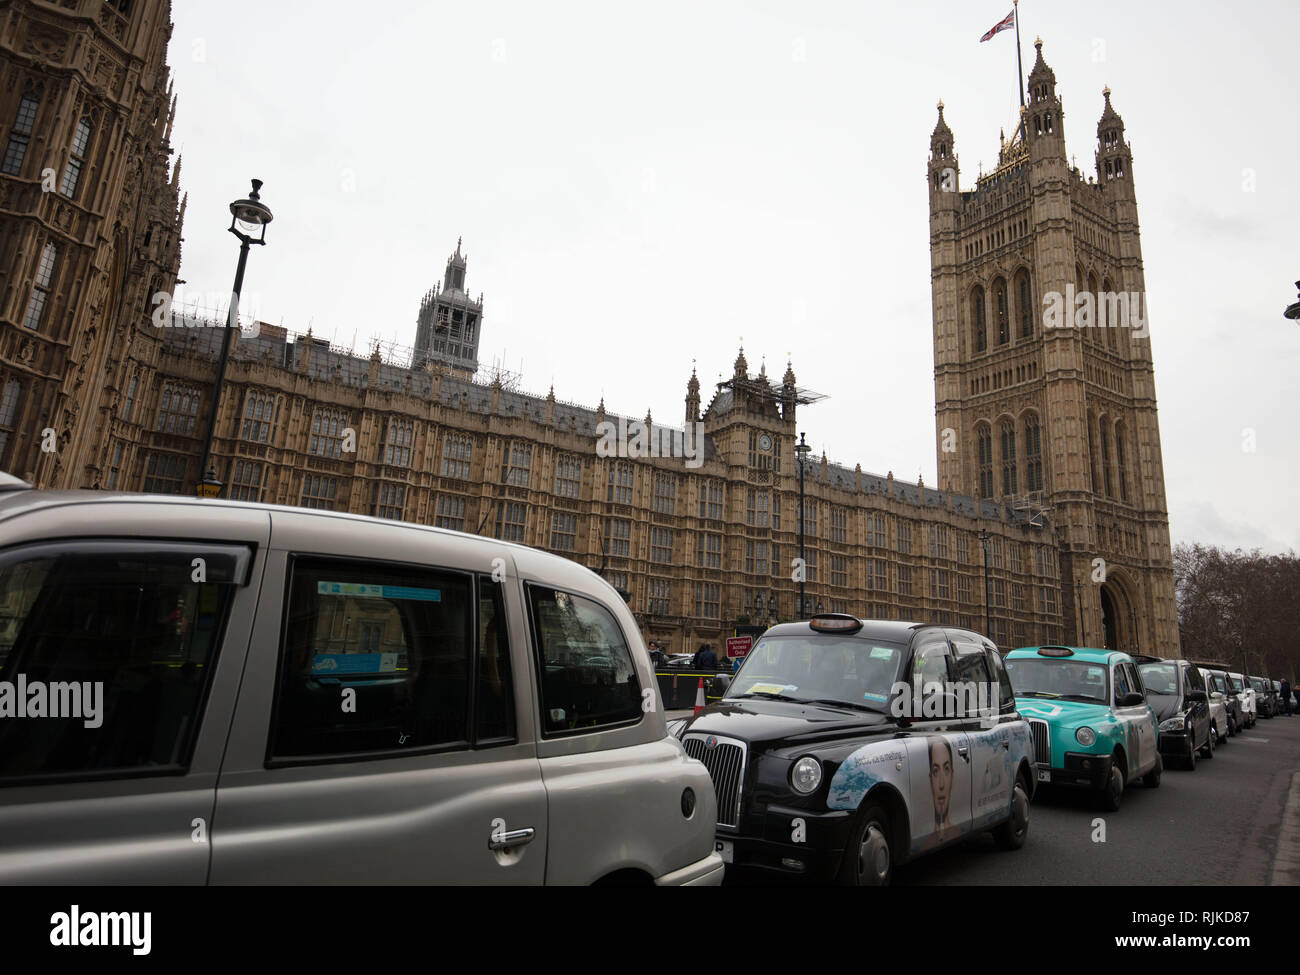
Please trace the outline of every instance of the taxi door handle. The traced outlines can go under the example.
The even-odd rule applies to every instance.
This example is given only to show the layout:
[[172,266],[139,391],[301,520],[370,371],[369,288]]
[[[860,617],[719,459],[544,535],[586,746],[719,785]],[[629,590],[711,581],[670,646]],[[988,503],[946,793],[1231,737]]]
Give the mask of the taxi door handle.
[[959,746],[957,749],[958,753],[965,761],[969,762],[969,750],[967,746]]
[[529,827],[495,834],[489,841],[489,849],[496,851],[504,850],[524,845],[532,841],[535,834],[534,828]]

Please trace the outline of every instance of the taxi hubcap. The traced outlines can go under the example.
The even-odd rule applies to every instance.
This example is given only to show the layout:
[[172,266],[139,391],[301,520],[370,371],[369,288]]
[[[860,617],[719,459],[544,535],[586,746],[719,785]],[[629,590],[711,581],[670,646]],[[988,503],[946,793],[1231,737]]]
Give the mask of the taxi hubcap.
[[877,825],[873,823],[865,831],[859,854],[859,866],[861,875],[880,881],[888,875],[890,857],[888,845],[883,834]]
[[1027,823],[1027,800],[1024,793],[1021,789],[1017,788],[1015,792],[1013,813],[1015,822],[1015,830],[1017,837],[1025,831]]

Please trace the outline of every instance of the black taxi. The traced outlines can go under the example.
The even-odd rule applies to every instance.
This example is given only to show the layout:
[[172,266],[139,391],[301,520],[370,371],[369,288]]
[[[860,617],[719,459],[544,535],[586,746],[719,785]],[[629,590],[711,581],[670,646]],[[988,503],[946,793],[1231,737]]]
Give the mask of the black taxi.
[[716,848],[730,869],[754,869],[814,880],[834,880],[853,885],[882,885],[890,882],[894,865],[951,844],[976,832],[991,831],[1002,847],[1015,850],[1025,843],[1034,784],[1032,739],[1028,725],[1017,712],[1012,688],[998,651],[990,640],[970,630],[923,623],[865,620],[841,614],[821,614],[808,621],[773,626],[756,643],[722,699],[676,729],[687,753],[709,768],[717,798]]

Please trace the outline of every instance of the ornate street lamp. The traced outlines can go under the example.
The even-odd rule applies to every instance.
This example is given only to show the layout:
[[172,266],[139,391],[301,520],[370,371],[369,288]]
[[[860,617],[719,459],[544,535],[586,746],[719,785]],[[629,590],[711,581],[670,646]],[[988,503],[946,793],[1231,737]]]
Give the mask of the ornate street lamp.
[[[1300,323],[1300,294],[1298,294],[1297,301],[1287,307],[1284,312],[1284,317],[1293,321]],[[1296,281],[1296,286],[1300,292],[1300,281]]]
[[213,498],[220,496],[223,485],[217,476],[211,454],[221,395],[232,338],[232,329],[238,327],[238,310],[247,259],[251,245],[265,245],[266,226],[273,220],[272,212],[260,200],[261,180],[252,179],[250,197],[230,203],[229,209],[233,217],[229,231],[242,241],[232,292],[231,304],[223,332],[223,339],[202,461],[199,469],[205,473],[196,490],[198,497]]

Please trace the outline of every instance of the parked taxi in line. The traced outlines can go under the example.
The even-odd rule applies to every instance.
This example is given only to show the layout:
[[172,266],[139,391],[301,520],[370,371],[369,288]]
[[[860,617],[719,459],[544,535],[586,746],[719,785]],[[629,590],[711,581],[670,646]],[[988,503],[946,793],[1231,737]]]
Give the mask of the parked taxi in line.
[[1037,782],[1094,789],[1103,808],[1112,811],[1119,809],[1125,787],[1139,777],[1149,787],[1158,787],[1164,766],[1158,749],[1158,725],[1134,661],[1122,652],[1091,648],[1044,646],[1015,649],[1005,656],[1005,664],[1015,690],[1016,707],[1029,723],[1034,741]]
[[984,831],[992,831],[1002,848],[1017,849],[1026,842],[1034,782],[1029,728],[1019,714],[999,653],[987,638],[964,629],[908,622],[863,620],[840,614],[818,614],[812,620],[773,626],[755,644],[721,701],[703,710],[679,729],[687,753],[710,769],[717,795],[716,849],[732,870],[752,869],[804,879],[835,879],[850,885],[887,885],[895,865]]
[[93,714],[82,714],[80,693],[58,714],[0,716],[0,884],[595,884],[720,884],[725,867],[714,847],[715,800],[710,774],[667,731],[636,620],[615,589],[578,563],[533,549],[442,529],[354,515],[252,503],[88,491],[38,492],[0,477],[0,686],[99,687]]

